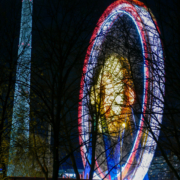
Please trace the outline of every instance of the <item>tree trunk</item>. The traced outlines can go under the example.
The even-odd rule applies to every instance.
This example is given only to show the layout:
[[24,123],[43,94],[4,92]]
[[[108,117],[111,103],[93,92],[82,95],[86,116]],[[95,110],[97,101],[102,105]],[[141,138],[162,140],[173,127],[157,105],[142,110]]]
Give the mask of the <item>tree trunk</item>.
[[94,171],[95,165],[95,153],[96,147],[97,133],[97,129],[98,119],[96,115],[96,119],[93,119],[92,122],[92,155],[90,167],[89,180],[92,180],[93,178]]
[[45,175],[45,180],[48,180],[48,172],[44,173]]
[[80,178],[76,162],[73,152],[73,148],[72,143],[70,137],[71,136],[67,128],[67,124],[65,119],[64,121],[64,123],[65,131],[67,136],[68,144],[70,150],[70,152],[66,146],[64,147],[66,147],[66,151],[70,154],[70,157],[74,171],[76,175],[76,179],[78,179],[79,180]]
[[59,142],[58,144],[58,133],[55,133],[59,131],[57,131],[55,132],[54,133],[54,139],[53,154],[53,180],[57,180],[58,178],[59,164],[59,155],[58,148],[59,150],[58,146]]

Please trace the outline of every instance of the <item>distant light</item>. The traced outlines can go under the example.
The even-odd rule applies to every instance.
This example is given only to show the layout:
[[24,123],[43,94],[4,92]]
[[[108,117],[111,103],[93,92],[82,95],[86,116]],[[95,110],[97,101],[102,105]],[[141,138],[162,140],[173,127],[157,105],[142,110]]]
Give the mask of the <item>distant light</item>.
[[126,124],[124,123],[122,125],[125,129]]

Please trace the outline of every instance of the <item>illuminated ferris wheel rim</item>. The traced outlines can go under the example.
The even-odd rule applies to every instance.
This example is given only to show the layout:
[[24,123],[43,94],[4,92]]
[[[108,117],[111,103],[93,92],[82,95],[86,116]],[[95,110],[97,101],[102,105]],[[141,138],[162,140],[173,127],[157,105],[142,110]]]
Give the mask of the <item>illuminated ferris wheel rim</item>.
[[[131,2],[123,0],[119,0],[111,4],[105,11],[99,20],[91,38],[90,42],[90,46],[89,46],[87,51],[87,55],[85,59],[83,71],[83,74],[87,74],[85,73],[88,72],[88,68],[89,64],[88,63],[91,59],[91,55],[98,53],[94,48],[97,44],[101,44],[103,40],[98,36],[101,32],[102,30],[106,33],[111,27],[114,22],[115,19],[121,14],[125,14],[129,16],[135,24],[138,31],[141,42],[143,54],[145,58],[148,56],[147,49],[145,34],[149,36],[148,37],[152,34],[145,29],[144,24],[149,26],[156,30],[152,33],[154,33],[159,37],[159,30],[156,22],[154,18],[151,13],[150,14],[144,4],[138,1],[133,1]],[[133,161],[136,154],[134,150],[138,147],[139,143],[142,133],[141,129],[143,125],[143,119],[142,114],[140,120],[139,126],[140,124],[140,129],[138,130],[136,138],[131,152],[127,161],[127,162],[123,168],[123,177],[126,177],[125,176],[128,171],[130,167],[130,165]],[[147,96],[146,89],[148,89],[148,81],[147,81],[149,73],[147,62],[145,66],[144,64],[144,89],[142,113],[146,110],[146,107],[143,105],[147,103]],[[83,124],[83,110],[82,108],[83,104],[82,100],[84,96],[84,81],[85,77],[83,75],[81,82],[81,87],[83,87],[80,91],[80,99],[81,101],[79,105],[79,124]],[[86,152],[86,148],[83,146],[81,150],[83,161],[84,166],[85,166],[86,160],[84,154]],[[158,42],[154,43],[153,41],[152,45],[159,47],[158,46],[162,47],[160,39],[158,38]],[[153,140],[152,140],[148,137],[146,142],[150,144],[154,143]],[[81,145],[85,139],[84,138],[80,136],[79,138],[80,142]],[[102,173],[100,168],[97,170],[103,179],[103,173]],[[84,131],[83,127],[79,127],[79,131],[80,133]],[[151,158],[149,158],[149,166],[153,156],[151,154]],[[163,60],[163,53],[161,50],[161,56]],[[162,116],[161,118],[159,114],[159,116],[161,122]],[[143,160],[139,163],[143,164]],[[97,168],[98,166],[97,161],[96,162]],[[153,48],[151,45],[151,51]]]

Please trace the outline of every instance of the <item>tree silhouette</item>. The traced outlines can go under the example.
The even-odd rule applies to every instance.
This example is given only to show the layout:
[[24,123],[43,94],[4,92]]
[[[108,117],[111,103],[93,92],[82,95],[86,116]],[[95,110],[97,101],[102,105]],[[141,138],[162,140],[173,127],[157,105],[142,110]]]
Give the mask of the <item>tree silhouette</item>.
[[11,128],[11,124],[12,112],[14,96],[14,88],[15,76],[16,62],[18,58],[17,56],[18,42],[18,38],[17,38],[19,33],[17,30],[19,29],[20,17],[20,5],[18,2],[14,1],[10,1],[10,4],[4,1],[1,1],[0,6],[0,14],[1,18],[0,23],[1,28],[0,35],[1,44],[0,45],[0,52],[1,56],[0,61],[0,165],[2,169],[3,173],[2,174],[2,178],[6,177],[7,166],[8,160],[9,143],[9,139]]

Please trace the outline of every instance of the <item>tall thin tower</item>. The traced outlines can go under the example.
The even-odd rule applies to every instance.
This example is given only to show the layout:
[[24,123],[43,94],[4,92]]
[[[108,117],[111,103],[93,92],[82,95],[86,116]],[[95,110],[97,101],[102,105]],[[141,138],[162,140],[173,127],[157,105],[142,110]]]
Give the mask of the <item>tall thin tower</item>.
[[16,73],[16,81],[15,85],[14,102],[13,110],[12,123],[11,137],[10,142],[10,147],[9,158],[8,171],[7,175],[9,176],[13,176],[20,175],[21,177],[21,174],[16,174],[15,165],[14,163],[13,165],[13,158],[16,152],[16,150],[14,147],[18,139],[21,138],[21,140],[27,140],[28,142],[29,134],[29,120],[30,104],[29,106],[30,100],[29,96],[30,94],[30,86],[31,64],[31,52],[32,30],[32,18],[33,0],[22,0],[21,22],[20,27],[19,47],[18,50],[18,57]]

